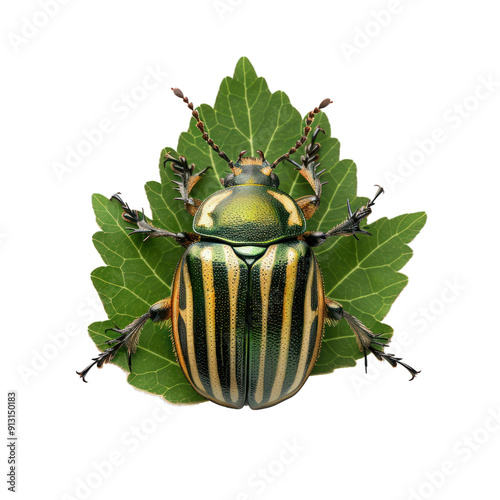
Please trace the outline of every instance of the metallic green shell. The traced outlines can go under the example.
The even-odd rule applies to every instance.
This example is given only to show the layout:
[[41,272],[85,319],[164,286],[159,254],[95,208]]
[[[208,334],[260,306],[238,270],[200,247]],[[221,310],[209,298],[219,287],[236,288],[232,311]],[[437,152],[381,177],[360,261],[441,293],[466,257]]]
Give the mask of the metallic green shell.
[[241,245],[267,244],[291,237],[295,237],[305,232],[306,226],[304,215],[296,203],[289,195],[270,186],[255,185],[232,186],[213,194],[204,201],[197,210],[193,225],[194,231],[203,236],[220,239],[225,242]]

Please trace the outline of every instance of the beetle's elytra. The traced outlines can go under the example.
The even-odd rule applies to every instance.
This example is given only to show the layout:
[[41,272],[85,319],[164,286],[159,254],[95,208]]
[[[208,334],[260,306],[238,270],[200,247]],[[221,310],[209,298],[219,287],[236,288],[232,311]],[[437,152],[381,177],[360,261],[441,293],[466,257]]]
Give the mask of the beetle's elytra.
[[[321,173],[317,171],[320,147],[316,140],[321,129],[317,127],[299,165],[288,158],[306,142],[315,115],[332,102],[328,98],[308,114],[303,134],[289,151],[269,164],[260,150],[257,157],[246,157],[243,150],[234,162],[210,139],[193,105],[178,88],[172,91],[188,105],[205,142],[227,162],[231,171],[222,181],[223,188],[203,201],[190,197],[191,190],[208,168],[196,173],[183,156],[176,158],[169,154],[165,158],[180,179],[174,184],[187,211],[194,217],[193,232],[174,233],[156,228],[146,221],[143,213],[132,209],[117,195],[112,196],[122,205],[124,220],[138,227],[131,230],[149,237],[170,237],[186,248],[174,274],[171,296],[156,303],[143,315],[124,328],[112,328],[120,336],[108,342],[111,346],[101,353],[79,374],[83,380],[93,365],[100,367],[111,360],[123,345],[128,351],[129,368],[143,325],[149,320],[156,322],[171,321],[173,340],[178,361],[191,386],[205,398],[227,407],[238,408],[248,405],[253,409],[270,407],[294,395],[306,381],[318,357],[325,322],[332,323],[345,319],[354,333],[360,350],[366,355],[370,351],[380,360],[387,360],[393,367],[401,363],[414,377],[418,372],[392,355],[382,352],[389,340],[372,332],[357,319],[346,312],[340,304],[325,296],[322,274],[312,249],[331,237],[370,234],[360,228],[360,222],[370,214],[375,201],[383,191],[381,187],[368,205],[353,212],[347,200],[348,218],[329,231],[306,231],[306,222],[319,208],[322,190]],[[273,169],[284,160],[292,162],[314,190],[314,194],[296,199],[279,190],[279,180]]]

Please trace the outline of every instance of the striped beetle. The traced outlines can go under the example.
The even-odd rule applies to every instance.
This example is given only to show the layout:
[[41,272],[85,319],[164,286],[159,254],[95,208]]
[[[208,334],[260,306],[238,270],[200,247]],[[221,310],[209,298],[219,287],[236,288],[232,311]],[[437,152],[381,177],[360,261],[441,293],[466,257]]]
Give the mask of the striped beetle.
[[[347,200],[348,219],[326,232],[306,230],[306,222],[318,209],[322,192],[321,171],[317,171],[320,147],[316,140],[321,128],[316,128],[299,164],[289,158],[307,141],[315,115],[332,102],[327,98],[307,116],[303,134],[289,151],[270,163],[258,149],[258,157],[245,157],[246,151],[242,151],[234,162],[210,139],[192,103],[177,87],[173,92],[187,104],[205,141],[229,166],[231,172],[221,181],[224,188],[202,201],[189,196],[193,187],[210,166],[194,174],[194,164],[188,164],[185,157],[176,158],[168,153],[165,158],[181,181],[174,181],[186,210],[194,217],[193,232],[174,233],[154,227],[145,220],[144,213],[131,209],[117,193],[112,197],[120,203],[124,211],[121,217],[138,228],[131,228],[131,234],[140,233],[146,238],[169,237],[186,248],[174,274],[171,296],[156,303],[143,315],[122,329],[112,328],[120,336],[106,342],[111,346],[97,356],[79,375],[83,379],[94,365],[100,367],[111,360],[122,346],[127,349],[129,369],[143,325],[149,320],[156,322],[171,321],[173,342],[179,364],[192,387],[205,398],[226,407],[240,408],[247,404],[253,409],[267,408],[293,396],[307,380],[318,357],[325,323],[335,324],[342,319],[347,321],[367,362],[367,352],[372,352],[377,359],[404,366],[414,377],[419,372],[392,355],[384,352],[388,339],[373,333],[355,317],[347,313],[339,303],[325,296],[321,271],[312,249],[332,236],[371,234],[360,228],[360,222],[370,214],[376,199],[384,191],[380,187],[369,203],[353,212]],[[284,160],[291,162],[314,190],[314,194],[296,199],[279,190],[279,180],[273,169]]]

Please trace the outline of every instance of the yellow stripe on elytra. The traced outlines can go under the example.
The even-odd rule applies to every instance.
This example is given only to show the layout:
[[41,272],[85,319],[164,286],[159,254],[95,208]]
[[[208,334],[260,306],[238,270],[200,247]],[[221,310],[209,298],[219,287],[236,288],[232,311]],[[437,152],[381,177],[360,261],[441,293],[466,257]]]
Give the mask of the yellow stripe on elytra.
[[210,385],[215,398],[220,401],[224,401],[217,366],[216,340],[215,335],[215,294],[213,270],[212,260],[213,256],[213,251],[212,247],[207,247],[200,251],[200,255],[202,270],[202,275],[205,303],[205,321],[206,333],[207,351]]
[[194,342],[193,295],[191,281],[189,275],[187,262],[184,262],[183,271],[183,276],[185,292],[185,309],[179,309],[180,315],[182,318],[186,327],[186,338],[188,353],[188,363],[193,383],[198,390],[205,393],[203,386],[199,377],[198,368],[196,362],[195,347]]
[[301,225],[302,221],[300,217],[296,206],[294,202],[288,195],[269,190],[266,191],[280,202],[284,207],[286,211],[290,214],[288,220],[288,226],[297,225]]
[[201,207],[202,209],[200,216],[197,222],[198,225],[208,227],[212,227],[214,223],[211,215],[214,210],[219,203],[234,192],[231,190],[225,190],[220,193],[213,196],[205,202],[205,204]]
[[272,273],[276,254],[277,246],[273,245],[269,249],[263,258],[260,265],[260,285],[262,308],[262,324],[261,337],[260,352],[259,367],[255,393],[255,400],[258,404],[263,400],[264,378],[264,370],[267,341],[268,313]]
[[229,313],[230,323],[230,334],[229,338],[230,346],[230,396],[232,401],[235,402],[238,400],[238,390],[236,374],[236,350],[237,346],[236,331],[236,321],[238,294],[240,275],[239,261],[230,246],[225,245],[223,246],[228,275],[228,283],[230,303]]
[[297,253],[293,248],[289,248],[287,255],[286,278],[283,301],[283,312],[281,332],[281,341],[280,352],[276,370],[276,376],[271,393],[270,402],[275,401],[280,395],[282,391],[286,372],[288,357],[293,304],[295,292],[295,287],[297,274],[298,258]]
[[314,260],[317,276],[318,309],[317,339],[315,347],[312,355],[312,359],[307,372],[306,376],[309,376],[315,364],[318,357],[323,335],[324,322],[325,318],[325,300],[323,279],[322,277],[321,270],[317,261],[315,257]]
[[[288,392],[290,393],[297,389],[306,376],[307,368],[306,364],[309,347],[312,326],[314,321],[318,314],[318,310],[311,307],[311,300],[314,274],[315,272],[315,262],[311,258],[306,287],[304,310],[303,335],[299,361],[295,378]],[[313,293],[318,293],[315,289]],[[314,363],[314,358],[311,362]]]

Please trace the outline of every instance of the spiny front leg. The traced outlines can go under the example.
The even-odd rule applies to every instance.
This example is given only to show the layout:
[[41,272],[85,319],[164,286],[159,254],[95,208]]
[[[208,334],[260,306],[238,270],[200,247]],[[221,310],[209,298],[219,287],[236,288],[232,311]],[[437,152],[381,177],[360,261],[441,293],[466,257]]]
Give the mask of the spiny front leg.
[[124,211],[122,214],[122,218],[127,222],[138,225],[137,229],[129,227],[125,229],[131,230],[130,234],[134,234],[137,233],[145,235],[144,240],[146,240],[151,237],[153,238],[162,237],[169,237],[174,239],[182,246],[187,247],[194,242],[199,240],[201,238],[195,233],[183,232],[177,233],[173,233],[169,231],[157,228],[148,223],[145,219],[144,210],[141,212],[137,210],[130,209],[129,205],[122,200],[120,193],[116,193],[110,199],[116,199],[121,205]]
[[325,300],[326,310],[326,320],[328,324],[333,325],[337,324],[341,319],[345,319],[355,336],[359,349],[363,352],[365,361],[365,371],[367,371],[367,351],[371,352],[379,361],[386,360],[393,368],[399,364],[407,369],[413,377],[409,380],[413,380],[419,372],[407,364],[402,362],[402,358],[398,358],[391,354],[384,353],[383,348],[388,346],[388,339],[379,334],[374,334],[357,318],[349,314],[343,309],[342,305],[327,297]]
[[319,207],[322,190],[322,186],[328,182],[321,182],[319,177],[326,170],[317,171],[321,164],[317,161],[319,157],[320,144],[315,142],[319,132],[325,132],[318,126],[314,132],[310,143],[305,150],[305,155],[301,156],[301,164],[289,159],[286,160],[293,164],[300,173],[307,181],[316,194],[302,197],[295,200],[303,212],[306,219],[310,219]]
[[378,189],[373,199],[366,206],[360,207],[353,213],[350,204],[349,200],[347,200],[348,215],[350,216],[346,220],[327,232],[325,235],[326,238],[333,236],[337,236],[342,235],[347,236],[352,235],[357,239],[356,233],[361,234],[371,235],[370,233],[360,228],[360,222],[373,212],[371,208],[375,203],[375,201],[384,191],[382,187],[378,186]]
[[372,213],[371,207],[375,204],[375,201],[384,191],[382,187],[378,186],[378,189],[373,199],[365,206],[359,207],[353,214],[349,200],[347,200],[348,218],[337,226],[325,233],[320,231],[310,232],[306,232],[300,237],[311,246],[318,246],[324,243],[327,238],[334,236],[348,236],[352,235],[357,239],[356,234],[361,234],[370,235],[372,234],[360,228],[360,222]]
[[194,175],[195,164],[188,165],[186,158],[182,156],[177,159],[168,153],[166,155],[166,162],[172,162],[171,166],[176,176],[181,177],[181,182],[173,180],[177,187],[172,189],[180,192],[181,196],[174,199],[183,201],[186,209],[190,215],[194,216],[198,208],[202,202],[201,200],[189,196],[190,193],[195,184],[200,180],[202,174],[212,167],[209,166]]
[[171,319],[171,300],[170,297],[154,304],[147,313],[141,316],[122,329],[116,328],[110,328],[104,331],[113,331],[120,334],[117,338],[106,341],[105,343],[111,346],[92,359],[92,362],[83,370],[77,373],[84,382],[88,382],[84,379],[92,367],[96,365],[99,369],[106,363],[112,360],[121,347],[125,347],[128,355],[128,364],[130,372],[132,372],[132,365],[131,361],[132,355],[136,350],[140,335],[144,325],[149,318],[154,322],[164,322]]

